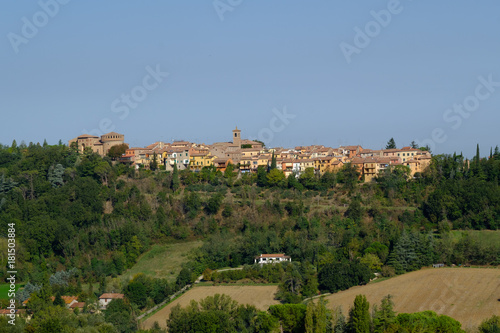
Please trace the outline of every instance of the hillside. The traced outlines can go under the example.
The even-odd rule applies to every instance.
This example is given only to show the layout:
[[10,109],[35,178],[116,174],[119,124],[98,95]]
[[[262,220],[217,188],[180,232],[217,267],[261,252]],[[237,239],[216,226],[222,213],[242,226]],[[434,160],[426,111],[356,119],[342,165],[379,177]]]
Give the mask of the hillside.
[[378,305],[383,297],[389,294],[394,295],[395,311],[408,313],[429,310],[452,317],[461,322],[464,329],[476,327],[484,320],[500,313],[500,269],[469,268],[440,268],[436,269],[424,269],[379,282],[374,282],[364,286],[353,287],[326,297],[328,301],[328,307],[333,308],[341,306],[345,315],[353,303],[355,296],[364,293],[372,308],[374,304]]

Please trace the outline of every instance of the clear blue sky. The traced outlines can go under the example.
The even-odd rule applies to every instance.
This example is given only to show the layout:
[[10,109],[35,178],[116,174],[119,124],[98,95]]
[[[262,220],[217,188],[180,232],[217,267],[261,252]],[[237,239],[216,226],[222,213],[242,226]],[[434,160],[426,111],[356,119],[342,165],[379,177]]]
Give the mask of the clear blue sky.
[[[500,82],[500,2],[495,0],[473,1],[371,1],[282,1],[219,0],[219,14],[211,1],[74,1],[54,7],[55,0],[4,2],[0,17],[0,108],[1,112],[0,143],[10,144],[12,140],[56,143],[102,127],[122,133],[132,146],[144,146],[158,140],[180,139],[208,143],[231,140],[231,130],[238,124],[244,138],[265,138],[269,145],[291,147],[303,144],[321,144],[332,146],[356,144],[375,149],[382,148],[391,136],[400,147],[414,140],[432,139],[435,153],[463,152],[472,157],[479,142],[484,156],[491,146],[500,145],[500,84],[486,87],[477,78]],[[272,111],[284,109],[295,117],[283,126]],[[170,74],[159,83],[146,76],[157,68]],[[390,22],[376,23],[371,11],[390,13]],[[465,101],[473,111],[458,113],[448,109]],[[362,31],[369,29],[369,42],[356,40],[356,26]],[[341,46],[348,44],[358,49],[347,61]],[[121,98],[133,92],[137,99],[127,106]],[[44,13],[40,3],[48,4]],[[29,30],[32,23],[38,31]],[[144,90],[144,79],[150,90]]]

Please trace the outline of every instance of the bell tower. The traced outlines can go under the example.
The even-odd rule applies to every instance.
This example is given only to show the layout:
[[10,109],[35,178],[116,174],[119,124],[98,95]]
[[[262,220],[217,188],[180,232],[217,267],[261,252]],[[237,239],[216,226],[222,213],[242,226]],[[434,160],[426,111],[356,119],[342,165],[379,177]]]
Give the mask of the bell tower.
[[233,141],[232,139],[233,145],[238,146],[238,148],[241,147],[241,130],[238,129],[236,125],[236,128],[232,131],[233,135]]

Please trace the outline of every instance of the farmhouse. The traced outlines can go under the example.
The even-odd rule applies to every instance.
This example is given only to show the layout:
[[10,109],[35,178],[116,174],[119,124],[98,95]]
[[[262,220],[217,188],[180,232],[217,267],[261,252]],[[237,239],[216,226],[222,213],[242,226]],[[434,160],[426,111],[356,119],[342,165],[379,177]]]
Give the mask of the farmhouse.
[[291,262],[291,257],[284,254],[261,254],[261,255],[254,258],[254,263],[257,264],[278,263],[282,262],[287,261]]
[[103,293],[99,298],[99,305],[101,309],[106,309],[107,306],[112,300],[117,299],[122,299],[124,298],[124,294],[118,293]]

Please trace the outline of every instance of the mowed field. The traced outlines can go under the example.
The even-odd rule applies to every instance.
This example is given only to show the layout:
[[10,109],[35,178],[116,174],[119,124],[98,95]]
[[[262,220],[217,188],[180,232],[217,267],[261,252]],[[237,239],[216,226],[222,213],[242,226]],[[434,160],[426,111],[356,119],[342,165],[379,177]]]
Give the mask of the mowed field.
[[[7,300],[11,298],[8,296],[10,288],[10,284],[6,283],[8,284],[0,284],[0,299],[1,299]],[[24,286],[24,284],[16,284],[16,288],[15,286],[16,292],[20,288]]]
[[353,302],[356,295],[365,294],[370,305],[370,311],[374,304],[379,305],[382,298],[390,293],[394,297],[395,311],[408,313],[432,310],[439,314],[447,315],[461,322],[464,329],[476,327],[484,320],[492,316],[500,314],[500,269],[472,268],[430,268],[409,273],[383,281],[371,283],[367,285],[354,287],[325,297],[330,308],[342,307],[342,311],[346,315]]
[[450,232],[454,240],[457,242],[465,235],[468,235],[474,240],[480,244],[496,248],[500,248],[500,230],[469,230],[465,231],[459,230],[455,230]]
[[204,242],[201,241],[194,241],[190,242],[186,242],[163,245],[153,245],[151,249],[140,257],[135,265],[119,277],[123,280],[132,279],[134,275],[141,273],[156,278],[166,278],[171,282],[175,281],[181,269],[182,264],[188,261],[187,255],[192,249],[200,247]]
[[155,321],[157,321],[161,327],[166,327],[166,322],[173,307],[179,304],[183,307],[189,305],[190,301],[194,300],[198,301],[207,297],[217,294],[225,294],[229,296],[234,300],[241,304],[248,304],[253,305],[260,310],[267,310],[271,305],[280,303],[273,298],[277,290],[277,286],[196,286],[168,305],[150,317],[141,324],[142,328],[147,329],[152,327]]

